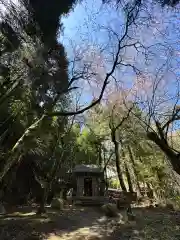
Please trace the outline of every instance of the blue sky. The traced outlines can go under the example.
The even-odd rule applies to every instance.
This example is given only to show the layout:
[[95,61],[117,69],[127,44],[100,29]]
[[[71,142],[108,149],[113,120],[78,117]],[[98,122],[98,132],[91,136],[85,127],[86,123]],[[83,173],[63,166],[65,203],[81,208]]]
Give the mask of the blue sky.
[[[111,50],[109,42],[109,36],[107,30],[101,26],[108,26],[118,33],[121,33],[122,29],[121,23],[122,25],[124,18],[121,12],[110,6],[109,7],[102,5],[101,0],[84,0],[82,4],[78,4],[70,14],[62,19],[64,27],[64,33],[60,40],[64,43],[70,60],[73,55],[71,43],[72,44],[79,47],[89,45],[96,45],[97,49],[101,49],[108,44],[108,51]],[[176,13],[172,13],[172,11],[167,11],[156,7],[153,9],[154,17],[154,23],[152,22],[150,27],[142,25],[134,34],[135,38],[139,40],[148,46],[153,44],[160,43],[166,44],[166,48],[157,46],[150,49],[153,51],[153,61],[147,66],[144,65],[144,60],[142,59],[142,55],[137,56],[132,48],[127,50],[125,56],[132,59],[135,58],[135,61],[138,67],[145,69],[146,68],[148,72],[154,73],[159,66],[166,60],[165,57],[168,43],[173,53],[171,64],[177,67],[176,74],[179,71],[178,66],[180,62],[180,46],[179,42],[180,36],[180,29],[178,26],[178,21],[180,21]],[[123,69],[123,75],[122,70],[117,74],[126,82],[127,86],[131,86],[134,78],[130,69]],[[92,93],[84,91],[81,100],[82,104],[84,102],[88,103],[92,98]],[[173,81],[168,80],[168,87],[171,92],[176,91],[175,86]],[[166,78],[174,78],[174,75],[167,74]],[[103,56],[107,57],[107,51],[105,51]]]
[[[64,27],[64,32],[63,36],[59,39],[62,41],[66,48],[69,57],[71,58],[72,54],[72,50],[70,45],[68,44],[71,39],[75,45],[96,45],[100,49],[106,48],[107,42],[109,38],[108,33],[106,28],[111,27],[115,32],[122,33],[122,28],[121,24],[123,23],[124,17],[120,11],[115,11],[115,7],[112,7],[112,5],[104,5],[101,0],[86,0],[79,4],[75,7],[74,11],[67,16],[65,16],[62,20]],[[91,92],[84,92],[84,93],[81,99],[82,102],[89,102],[93,97]],[[130,75],[130,70],[128,74]],[[111,67],[111,63],[109,66]],[[128,83],[128,78],[127,81]]]
[[[66,16],[62,19],[65,29],[64,34],[65,32],[65,37],[70,38],[77,41],[81,41],[88,38],[89,41],[97,41],[97,33],[98,25],[106,25],[113,24],[113,20],[114,20],[120,15],[113,11],[112,12],[112,8],[109,6],[102,4],[102,0],[84,0],[81,4],[77,4],[73,11],[67,16]],[[103,41],[105,30],[104,32],[101,28],[98,34],[98,41]]]

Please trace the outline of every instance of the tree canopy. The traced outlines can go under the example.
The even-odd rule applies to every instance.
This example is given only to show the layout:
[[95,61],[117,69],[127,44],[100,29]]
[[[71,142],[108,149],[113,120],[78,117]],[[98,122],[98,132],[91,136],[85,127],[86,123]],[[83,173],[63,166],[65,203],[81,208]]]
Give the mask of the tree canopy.
[[[162,44],[156,41],[150,46],[143,42],[144,37],[141,31],[143,27],[151,26],[154,22],[141,8],[144,3],[140,1],[134,1],[130,4],[118,2],[119,8],[112,9],[122,16],[117,18],[116,27],[101,26],[102,32],[106,30],[106,41],[103,47],[99,44],[87,44],[76,46],[76,51],[72,50],[73,54],[69,55],[60,37],[63,31],[62,17],[71,13],[77,4],[84,4],[77,1],[48,1],[22,0],[15,4],[9,4],[4,1],[5,10],[2,11],[2,18],[0,24],[0,111],[0,167],[1,197],[3,201],[25,202],[36,201],[40,203],[40,211],[44,211],[44,205],[52,195],[71,188],[73,184],[71,172],[76,164],[95,164],[102,168],[106,177],[106,183],[124,191],[137,192],[141,195],[144,186],[155,193],[156,198],[163,198],[176,199],[179,187],[176,174],[180,175],[179,127],[177,123],[179,119],[179,76],[177,72],[178,60],[172,53],[177,53],[176,44],[168,39]],[[166,90],[166,75],[174,73],[177,92],[166,92],[172,88],[168,86]],[[81,96],[89,87],[93,92],[89,104],[84,105]],[[164,48],[157,53],[163,55],[163,61],[156,58],[156,47]],[[175,6],[179,1],[166,1],[161,4]],[[129,86],[126,80],[126,72],[131,80]],[[17,199],[12,197],[18,190]],[[172,139],[172,129],[174,134]]]

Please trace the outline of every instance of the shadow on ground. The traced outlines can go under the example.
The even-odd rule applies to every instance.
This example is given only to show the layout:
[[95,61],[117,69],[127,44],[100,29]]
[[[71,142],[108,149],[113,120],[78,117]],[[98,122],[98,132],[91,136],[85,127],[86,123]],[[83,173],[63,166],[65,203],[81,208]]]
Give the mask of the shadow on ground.
[[[57,235],[58,236],[64,236],[73,233],[79,235],[86,233],[94,221],[95,222],[101,215],[98,209],[94,208],[86,208],[80,207],[65,209],[62,211],[54,211],[47,207],[47,214],[40,216],[35,214],[36,209],[28,207],[24,207],[22,208],[18,208],[12,212],[5,215],[0,216],[0,240],[8,240],[12,239],[21,240],[32,240],[51,239],[51,236]],[[63,237],[58,239],[63,239]]]
[[111,235],[106,238],[108,240],[119,240],[117,239],[126,240],[179,240],[180,238],[180,212],[171,211],[167,209],[156,208],[152,209],[144,208],[138,208],[133,210],[136,216],[136,220],[133,222],[127,222],[124,224],[120,224],[116,227],[115,228]]
[[[121,211],[118,218],[110,219],[103,216],[103,215],[99,208],[92,208],[88,207],[84,208],[78,207],[57,212],[54,212],[50,209],[48,209],[47,214],[43,216],[39,216],[35,215],[35,209],[31,208],[24,208],[18,209],[14,212],[0,217],[0,240],[10,240],[14,239],[19,240],[58,240],[62,239],[69,240],[69,239],[74,240],[78,239],[86,240],[86,236],[97,236],[101,239],[114,240],[148,240],[152,239],[161,240],[180,240],[180,214],[177,212],[173,212],[166,209],[160,209],[156,208],[154,209],[138,208],[133,210],[136,216],[136,220],[133,222],[128,222],[125,212]],[[97,238],[93,237],[92,240]]]

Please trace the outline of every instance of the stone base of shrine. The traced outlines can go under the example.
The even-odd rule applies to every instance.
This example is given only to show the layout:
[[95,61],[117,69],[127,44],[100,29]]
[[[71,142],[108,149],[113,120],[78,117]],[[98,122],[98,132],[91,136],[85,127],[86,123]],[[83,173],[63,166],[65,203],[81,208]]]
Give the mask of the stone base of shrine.
[[94,197],[89,197],[84,196],[80,197],[73,197],[73,204],[78,205],[90,206],[91,204],[91,206],[94,205],[94,206],[99,205],[103,205],[106,201],[106,197],[102,196]]

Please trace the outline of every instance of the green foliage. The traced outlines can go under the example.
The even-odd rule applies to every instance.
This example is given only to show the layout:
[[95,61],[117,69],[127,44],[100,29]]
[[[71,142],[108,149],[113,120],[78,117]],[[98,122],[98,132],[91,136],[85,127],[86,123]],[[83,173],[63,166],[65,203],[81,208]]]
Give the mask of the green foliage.
[[[0,94],[0,108],[1,112],[0,121],[0,148],[1,154],[0,173],[0,178],[3,183],[5,193],[7,181],[10,188],[18,189],[18,181],[10,182],[11,176],[22,166],[26,172],[26,166],[22,164],[29,159],[33,159],[30,165],[28,171],[32,173],[31,176],[27,175],[28,181],[32,181],[32,186],[28,185],[27,192],[31,192],[32,187],[40,183],[39,188],[55,172],[53,168],[59,169],[58,164],[62,159],[58,155],[62,155],[63,145],[60,140],[60,136],[66,132],[67,118],[44,118],[44,113],[58,109],[62,110],[70,105],[69,96],[60,92],[67,90],[68,82],[68,63],[63,45],[57,42],[57,35],[60,28],[60,16],[69,11],[75,1],[69,1],[65,3],[44,1],[25,1],[22,0],[23,7],[18,9],[12,5],[6,5],[7,10],[6,15],[0,23],[1,32],[0,57],[0,83],[1,87]],[[22,182],[26,182],[26,176],[22,175]],[[52,14],[44,14],[48,10]],[[36,184],[34,185],[33,179],[35,179]],[[55,162],[55,157],[59,160]]]
[[69,157],[72,158],[73,164],[97,164],[98,159],[98,155],[97,150],[95,146],[95,137],[91,131],[87,128],[83,128],[82,131],[78,125],[79,124],[74,124],[72,128],[72,130],[66,138],[66,146],[70,144],[70,151],[68,150],[69,154],[71,152],[72,155]]
[[[172,196],[176,196],[176,192],[170,192],[172,182],[174,181],[171,170],[168,165],[165,156],[159,148],[147,139],[145,130],[137,118],[133,112],[116,130],[116,136],[120,144],[120,162],[124,180],[127,186],[127,182],[126,169],[125,167],[127,164],[129,173],[130,173],[131,181],[135,190],[138,191],[138,186],[142,187],[145,183],[152,187],[156,197],[161,199],[168,198]],[[104,149],[108,152],[114,151],[111,142],[111,136],[109,126],[109,122],[115,127],[120,123],[127,113],[127,108],[124,108],[122,105],[115,103],[114,106],[112,102],[109,104],[103,105],[100,106],[101,112],[95,112],[98,110],[91,110],[91,112],[88,116],[87,121],[88,127],[96,132],[96,136],[100,138],[101,136],[101,143]],[[115,166],[115,159],[113,154],[112,157],[107,166],[110,169]],[[113,180],[109,179],[109,187],[115,187],[117,180]],[[138,108],[133,109],[140,115],[142,114]],[[106,157],[103,156],[104,163],[106,161]],[[129,153],[129,147],[132,150]]]
[[119,189],[120,187],[119,181],[116,179],[109,179],[108,184],[108,185],[110,188]]
[[[39,28],[41,32],[42,41],[47,43],[51,45],[52,41],[56,41],[56,37],[60,27],[60,24],[59,19],[62,14],[67,14],[75,3],[77,1],[75,0],[60,1],[56,0],[51,1],[45,0],[39,0],[37,1],[31,0],[27,2],[27,0],[20,0],[22,1],[24,6],[27,6],[28,11],[32,16],[32,20],[36,23],[35,27],[34,25],[28,25],[27,27],[28,32],[31,36],[33,34],[37,35]],[[48,12],[49,14],[46,13]]]

